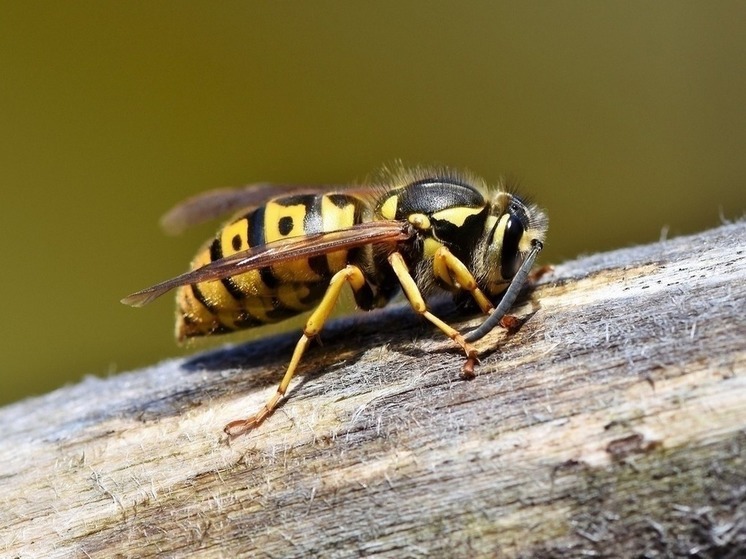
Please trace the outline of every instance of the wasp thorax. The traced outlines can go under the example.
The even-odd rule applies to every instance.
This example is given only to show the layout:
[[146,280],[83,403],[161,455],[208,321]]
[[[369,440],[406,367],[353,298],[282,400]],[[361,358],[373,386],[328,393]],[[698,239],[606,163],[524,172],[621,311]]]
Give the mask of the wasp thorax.
[[546,216],[539,208],[532,204],[528,204],[515,195],[504,192],[498,192],[491,202],[490,214],[485,224],[482,250],[476,252],[482,253],[481,277],[488,292],[493,295],[503,292],[516,274],[535,241],[543,241],[546,230]]

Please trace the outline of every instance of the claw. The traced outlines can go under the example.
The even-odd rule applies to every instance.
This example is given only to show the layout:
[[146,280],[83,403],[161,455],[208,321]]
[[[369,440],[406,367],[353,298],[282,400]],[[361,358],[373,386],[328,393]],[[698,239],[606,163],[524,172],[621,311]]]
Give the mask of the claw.
[[478,358],[474,355],[472,356],[468,356],[467,359],[462,367],[461,374],[462,378],[466,380],[470,380],[475,378],[474,368],[479,362]]

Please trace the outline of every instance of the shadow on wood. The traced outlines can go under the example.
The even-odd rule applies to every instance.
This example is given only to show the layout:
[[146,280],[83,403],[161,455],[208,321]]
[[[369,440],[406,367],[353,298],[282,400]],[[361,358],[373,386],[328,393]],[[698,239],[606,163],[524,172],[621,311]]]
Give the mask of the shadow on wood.
[[[256,431],[230,442],[222,433],[223,424],[261,406],[283,374],[296,335],[288,334],[100,380],[95,378],[0,410],[0,496],[0,552],[8,557],[265,556],[272,557],[419,556],[484,557],[674,556],[742,557],[746,548],[746,223],[741,222],[689,237],[587,257],[558,266],[514,312],[531,318],[513,336],[497,330],[478,344],[485,356],[473,382],[459,380],[462,356],[449,341],[401,307],[335,323],[325,337],[326,345],[309,353],[286,404]],[[465,331],[480,319],[456,324]]]

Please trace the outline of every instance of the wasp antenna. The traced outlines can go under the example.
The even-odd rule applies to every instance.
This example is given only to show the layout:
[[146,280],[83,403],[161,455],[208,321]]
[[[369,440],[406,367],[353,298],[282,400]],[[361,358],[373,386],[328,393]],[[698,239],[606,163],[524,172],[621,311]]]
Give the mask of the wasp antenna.
[[524,286],[526,282],[531,269],[538,254],[543,249],[543,245],[539,240],[534,240],[530,251],[509,286],[498,306],[481,325],[468,333],[463,338],[468,342],[474,342],[479,340],[496,327],[513,305],[518,295]]

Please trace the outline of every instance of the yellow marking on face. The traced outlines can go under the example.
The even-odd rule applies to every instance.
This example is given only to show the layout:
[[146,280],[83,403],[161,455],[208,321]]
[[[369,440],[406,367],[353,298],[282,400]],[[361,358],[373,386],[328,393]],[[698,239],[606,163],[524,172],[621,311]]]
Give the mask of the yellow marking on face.
[[485,221],[484,231],[491,231],[492,229],[495,225],[497,223],[498,217],[491,215],[489,215]]
[[396,219],[396,215],[398,204],[398,195],[391,195],[380,207],[380,212],[381,216],[385,219],[392,220]]
[[495,227],[494,233],[492,236],[490,244],[487,248],[490,254],[490,260],[496,264],[488,270],[486,270],[490,283],[487,290],[490,294],[496,294],[502,291],[502,288],[492,284],[502,285],[503,277],[502,279],[500,262],[502,257],[502,245],[505,231],[510,215],[504,214],[498,219],[492,216],[488,217],[487,224],[489,227],[488,231]]
[[502,253],[502,245],[507,225],[510,218],[509,214],[503,214],[500,218],[492,238],[493,245],[500,245],[500,253]]
[[462,227],[468,217],[481,213],[485,209],[481,207],[477,208],[461,207],[453,207],[432,214],[433,219],[440,220],[444,220],[458,227]]
[[493,240],[497,240],[502,243],[507,225],[510,218],[509,214],[505,214],[500,217],[497,228],[493,236]]
[[529,252],[532,248],[531,243],[533,239],[537,239],[541,240],[543,236],[540,230],[534,229],[526,229],[521,237],[519,241],[518,248],[520,252],[525,253]]

